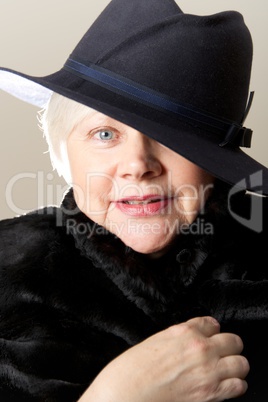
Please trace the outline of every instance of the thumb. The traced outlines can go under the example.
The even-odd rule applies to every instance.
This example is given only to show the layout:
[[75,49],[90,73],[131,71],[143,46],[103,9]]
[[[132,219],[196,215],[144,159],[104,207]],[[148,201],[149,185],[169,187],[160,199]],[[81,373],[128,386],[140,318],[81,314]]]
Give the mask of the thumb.
[[214,318],[209,316],[204,316],[206,317],[196,317],[187,321],[186,323],[192,327],[195,328],[205,336],[210,337],[220,332],[220,325],[218,321]]

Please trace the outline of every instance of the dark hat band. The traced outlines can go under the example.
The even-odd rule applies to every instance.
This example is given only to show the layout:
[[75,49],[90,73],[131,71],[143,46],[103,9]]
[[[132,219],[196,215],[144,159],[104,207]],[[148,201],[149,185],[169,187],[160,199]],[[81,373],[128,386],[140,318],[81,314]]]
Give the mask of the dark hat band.
[[250,148],[251,144],[252,130],[242,126],[244,120],[249,111],[253,98],[253,92],[251,92],[248,104],[244,114],[242,124],[224,119],[219,118],[189,105],[183,105],[164,95],[147,87],[143,86],[121,76],[94,64],[86,65],[72,59],[68,59],[64,65],[64,69],[86,80],[98,83],[98,85],[132,99],[137,99],[141,102],[163,111],[177,114],[186,123],[198,125],[197,127],[209,129],[222,135],[225,134],[225,138],[221,141],[220,146],[231,145]]

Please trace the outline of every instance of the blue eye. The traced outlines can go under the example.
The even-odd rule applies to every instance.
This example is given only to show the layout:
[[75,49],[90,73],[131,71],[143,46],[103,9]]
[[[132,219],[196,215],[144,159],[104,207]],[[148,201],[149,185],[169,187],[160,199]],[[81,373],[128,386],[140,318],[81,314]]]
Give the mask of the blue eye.
[[106,141],[104,140],[108,141],[106,140],[111,140],[113,139],[114,133],[112,131],[108,130],[102,130],[98,132],[98,135],[100,139]]

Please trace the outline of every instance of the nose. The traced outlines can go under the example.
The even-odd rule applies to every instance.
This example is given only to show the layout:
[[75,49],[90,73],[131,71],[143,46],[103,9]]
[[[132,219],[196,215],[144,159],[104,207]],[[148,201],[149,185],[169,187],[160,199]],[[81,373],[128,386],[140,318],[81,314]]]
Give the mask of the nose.
[[158,154],[157,143],[144,135],[137,131],[133,130],[128,134],[128,139],[125,144],[120,160],[118,162],[118,175],[123,178],[130,180],[135,180],[135,181],[147,179],[151,179],[160,175],[162,171],[162,166]]

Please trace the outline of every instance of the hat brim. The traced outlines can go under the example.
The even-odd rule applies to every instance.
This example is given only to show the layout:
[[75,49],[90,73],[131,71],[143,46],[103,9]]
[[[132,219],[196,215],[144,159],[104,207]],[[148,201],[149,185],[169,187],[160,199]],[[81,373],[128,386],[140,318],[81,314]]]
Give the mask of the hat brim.
[[268,169],[263,165],[245,153],[240,148],[231,146],[219,147],[220,139],[213,133],[182,121],[170,118],[169,114],[148,105],[141,104],[138,100],[126,98],[120,94],[89,81],[77,77],[63,69],[54,74],[43,77],[33,77],[10,69],[0,68],[0,88],[20,99],[41,108],[45,106],[53,91],[92,108],[136,129],[186,158],[217,178],[231,185],[235,185],[239,188],[259,194],[268,195]]

